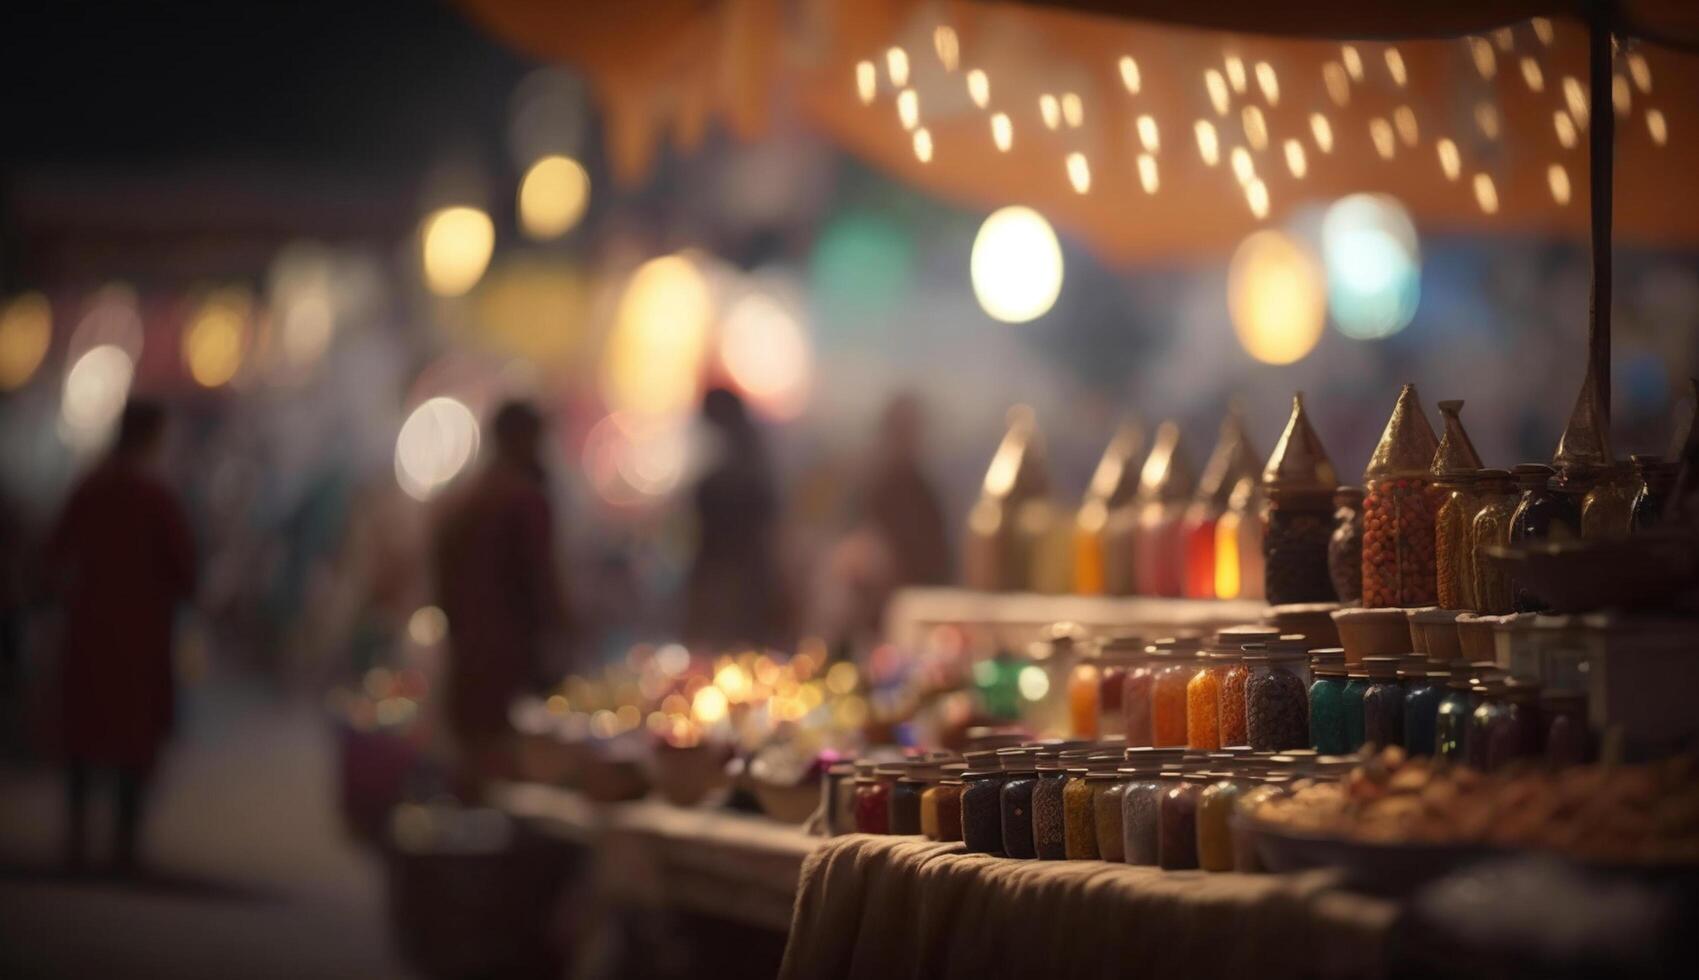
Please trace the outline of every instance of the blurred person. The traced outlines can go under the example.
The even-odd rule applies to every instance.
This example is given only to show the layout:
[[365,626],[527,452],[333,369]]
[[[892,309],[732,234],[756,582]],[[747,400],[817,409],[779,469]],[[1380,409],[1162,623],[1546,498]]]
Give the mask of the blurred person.
[[880,438],[865,491],[866,518],[880,531],[890,554],[894,586],[947,584],[951,576],[950,553],[943,510],[939,498],[925,472],[921,459],[924,423],[919,399],[909,392],[894,396],[886,407],[880,427]]
[[541,682],[549,650],[568,636],[570,623],[554,552],[556,532],[541,456],[543,418],[531,405],[516,400],[500,406],[489,427],[495,453],[489,465],[462,493],[448,501],[437,528],[434,545],[437,593],[448,623],[445,719],[461,750],[461,790],[474,797],[487,780],[513,776],[515,745],[508,710],[515,696]]
[[765,446],[740,397],[726,388],[712,388],[703,399],[702,417],[718,438],[717,454],[712,466],[692,491],[697,530],[696,547],[687,577],[684,634],[686,641],[718,647],[741,643],[778,643],[785,634],[787,604],[777,569],[778,494]]
[[114,449],[75,486],[52,530],[47,553],[51,583],[64,600],[62,679],[64,745],[67,757],[68,861],[75,868],[86,862],[89,788],[96,774],[112,774],[117,786],[116,865],[126,871],[136,868],[138,839],[148,784],[173,721],[173,634],[176,609],[193,596],[196,573],[195,545],[177,497],[156,473],[167,423],[164,409],[155,402],[134,398],[121,413]]

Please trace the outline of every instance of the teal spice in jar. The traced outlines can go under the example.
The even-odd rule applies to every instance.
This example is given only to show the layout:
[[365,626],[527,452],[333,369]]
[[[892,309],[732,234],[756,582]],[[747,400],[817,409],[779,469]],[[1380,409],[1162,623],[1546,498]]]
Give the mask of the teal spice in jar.
[[1366,672],[1358,671],[1351,671],[1342,692],[1342,709],[1345,737],[1345,753],[1354,752],[1363,745],[1365,738],[1363,699],[1369,685]]

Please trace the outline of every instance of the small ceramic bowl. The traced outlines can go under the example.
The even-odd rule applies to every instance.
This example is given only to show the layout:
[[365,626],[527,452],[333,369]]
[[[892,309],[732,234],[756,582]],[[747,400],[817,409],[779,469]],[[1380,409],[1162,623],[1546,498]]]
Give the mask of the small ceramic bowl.
[[1348,666],[1358,666],[1365,656],[1397,656],[1411,652],[1411,638],[1405,610],[1401,608],[1347,608],[1332,612],[1331,617],[1337,629],[1341,645],[1345,651],[1345,661]]
[[1460,611],[1435,608],[1408,610],[1411,635],[1416,644],[1416,651],[1426,654],[1429,659],[1439,661],[1450,661],[1458,659],[1462,654],[1457,624]]

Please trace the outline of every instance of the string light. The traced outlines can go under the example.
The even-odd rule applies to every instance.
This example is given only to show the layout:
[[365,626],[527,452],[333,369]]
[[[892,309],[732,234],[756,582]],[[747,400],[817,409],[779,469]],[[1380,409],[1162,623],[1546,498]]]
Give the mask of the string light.
[[1510,27],[1503,27],[1493,31],[1493,38],[1494,42],[1501,51],[1509,52],[1514,48],[1514,34]]
[[1141,87],[1141,79],[1139,66],[1135,59],[1130,56],[1122,56],[1118,62],[1119,73],[1124,87],[1129,94],[1137,95]]
[[1561,206],[1568,204],[1571,198],[1571,187],[1569,178],[1565,168],[1560,164],[1553,163],[1548,169],[1548,184],[1555,203]]
[[1241,121],[1246,139],[1251,148],[1259,152],[1266,148],[1268,141],[1268,132],[1265,119],[1260,109],[1255,106],[1245,106],[1241,112]]
[[1084,155],[1079,152],[1073,152],[1066,157],[1066,168],[1070,183],[1077,194],[1085,194],[1090,190],[1091,180],[1089,165]]
[[1544,45],[1549,46],[1553,43],[1554,33],[1552,21],[1544,17],[1534,17],[1531,22],[1534,33],[1539,41]]
[[1206,166],[1214,167],[1219,161],[1219,143],[1215,127],[1208,120],[1200,119],[1194,123],[1194,130],[1199,151],[1200,157]]
[[1635,51],[1628,56],[1627,63],[1630,74],[1637,88],[1644,94],[1652,94],[1652,78],[1649,64],[1644,55]]
[[1457,145],[1450,138],[1442,138],[1435,144],[1442,171],[1448,181],[1456,181],[1460,174],[1460,156]]
[[918,125],[919,117],[918,95],[914,89],[910,88],[899,93],[896,102],[896,106],[901,124],[905,130],[912,130]]
[[1270,106],[1277,106],[1279,101],[1279,88],[1278,79],[1274,69],[1268,62],[1257,62],[1255,72],[1259,88]]
[[1049,129],[1056,130],[1060,124],[1060,107],[1058,101],[1054,95],[1047,93],[1040,95],[1039,103],[1041,115],[1045,126]]
[[877,82],[877,72],[873,62],[864,59],[856,65],[855,77],[858,96],[863,105],[870,105],[875,98]]
[[1396,147],[1393,129],[1390,123],[1383,117],[1378,116],[1371,119],[1368,124],[1372,141],[1378,155],[1384,159],[1390,160],[1394,155]]
[[899,47],[891,47],[886,53],[886,64],[888,75],[893,86],[900,88],[907,85],[909,76],[909,61],[906,51]]
[[1631,91],[1628,78],[1618,73],[1612,77],[1612,102],[1618,116],[1625,116],[1629,114],[1631,107]]
[[1158,152],[1160,148],[1160,142],[1157,122],[1151,115],[1145,114],[1139,116],[1136,122],[1136,128],[1141,144],[1146,151],[1152,153]]
[[1242,185],[1248,184],[1255,176],[1254,163],[1248,150],[1243,147],[1235,147],[1232,151],[1230,157],[1231,167],[1236,178]]
[[933,156],[933,141],[930,133],[927,128],[922,127],[915,130],[913,136],[913,146],[916,157],[922,163],[929,163]]
[[959,51],[959,39],[954,29],[948,25],[939,25],[934,32],[934,49],[943,67],[948,71],[954,71],[958,67]]
[[1247,78],[1246,71],[1243,61],[1237,56],[1229,55],[1225,60],[1227,79],[1233,91],[1238,94],[1244,94],[1247,89]]
[[1222,75],[1218,70],[1212,68],[1205,71],[1205,82],[1211,103],[1217,115],[1225,115],[1229,106],[1229,95],[1226,82]]
[[1567,112],[1560,109],[1553,112],[1553,120],[1555,132],[1560,143],[1565,149],[1572,149],[1577,145],[1578,135],[1574,122]]
[[1477,173],[1473,179],[1473,188],[1478,205],[1484,213],[1491,215],[1497,212],[1499,204],[1496,188],[1492,179],[1487,173]]
[[1477,103],[1474,112],[1474,118],[1478,128],[1487,139],[1497,139],[1500,133],[1500,118],[1497,108],[1489,102],[1484,101]]
[[1484,80],[1491,80],[1496,75],[1496,57],[1490,44],[1483,39],[1478,37],[1466,38],[1476,70]]
[[1578,127],[1583,127],[1587,124],[1588,116],[1588,107],[1586,90],[1580,81],[1573,76],[1566,76],[1563,81],[1563,90],[1566,102],[1571,116]]
[[1318,149],[1324,154],[1331,153],[1333,145],[1333,136],[1331,125],[1326,117],[1318,112],[1311,114],[1309,121],[1312,135]]
[[1139,154],[1137,165],[1141,186],[1146,193],[1154,195],[1159,190],[1159,177],[1156,159],[1149,153]]
[[1252,178],[1246,186],[1246,192],[1247,202],[1253,215],[1260,220],[1267,217],[1269,209],[1269,196],[1266,186],[1260,178]]
[[1302,145],[1297,139],[1286,139],[1284,143],[1284,152],[1287,165],[1290,172],[1294,178],[1301,179],[1307,174],[1307,159]]
[[1544,84],[1543,73],[1538,62],[1533,57],[1525,56],[1520,60],[1520,68],[1523,79],[1530,91],[1537,93],[1544,91]]
[[1393,123],[1400,139],[1408,146],[1414,147],[1419,139],[1419,133],[1416,116],[1412,108],[1407,105],[1398,107],[1394,112]]
[[1666,144],[1668,137],[1667,123],[1664,115],[1660,109],[1647,109],[1646,118],[1648,132],[1654,144],[1661,147]]
[[1012,146],[1012,124],[1007,114],[999,112],[993,115],[990,120],[992,134],[994,143],[1000,152],[1008,152]]
[[988,107],[990,95],[988,75],[982,69],[973,69],[966,73],[967,89],[971,100],[981,109]]
[[1083,103],[1078,93],[1068,92],[1063,95],[1061,102],[1062,114],[1068,125],[1072,128],[1079,128],[1083,123]]
[[1343,45],[1341,52],[1343,65],[1351,80],[1361,82],[1364,77],[1364,69],[1362,60],[1358,49],[1352,45]]
[[1322,69],[1324,83],[1330,98],[1337,106],[1344,107],[1348,105],[1350,97],[1349,82],[1344,68],[1337,62],[1330,61],[1324,64]]
[[1405,63],[1399,50],[1395,47],[1387,47],[1385,54],[1385,60],[1389,74],[1396,86],[1403,87],[1407,84],[1407,72]]

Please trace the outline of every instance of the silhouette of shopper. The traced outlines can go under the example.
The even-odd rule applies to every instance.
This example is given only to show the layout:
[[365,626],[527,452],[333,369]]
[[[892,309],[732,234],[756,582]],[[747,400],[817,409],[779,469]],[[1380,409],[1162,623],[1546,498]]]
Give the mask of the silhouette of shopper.
[[172,725],[174,703],[172,646],[176,609],[193,595],[196,555],[187,522],[176,497],[154,471],[165,439],[166,415],[160,404],[134,399],[123,409],[113,450],[74,488],[55,524],[48,547],[50,573],[64,600],[62,679],[64,734],[68,765],[68,860],[74,867],[86,863],[88,801],[91,782],[101,774],[115,777],[117,801],[116,864],[126,871],[136,867],[139,830],[149,779]]

